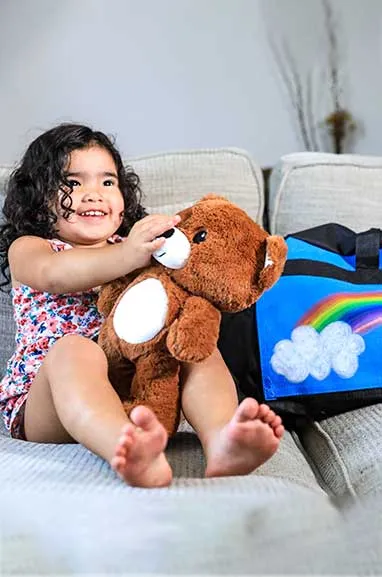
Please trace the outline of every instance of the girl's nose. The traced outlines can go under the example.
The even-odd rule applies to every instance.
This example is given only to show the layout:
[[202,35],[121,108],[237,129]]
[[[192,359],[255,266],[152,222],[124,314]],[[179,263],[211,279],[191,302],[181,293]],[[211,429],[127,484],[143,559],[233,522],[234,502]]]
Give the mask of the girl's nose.
[[86,202],[97,202],[102,200],[102,195],[96,190],[89,190],[83,194],[83,201]]

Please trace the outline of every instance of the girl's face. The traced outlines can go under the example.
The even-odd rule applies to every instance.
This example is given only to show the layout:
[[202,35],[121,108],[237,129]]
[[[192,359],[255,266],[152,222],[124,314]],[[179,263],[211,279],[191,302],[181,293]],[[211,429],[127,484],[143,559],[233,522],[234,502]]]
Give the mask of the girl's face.
[[108,238],[114,234],[122,223],[124,207],[123,197],[119,187],[117,171],[113,158],[107,150],[96,145],[88,148],[74,150],[71,154],[65,173],[67,180],[74,186],[71,194],[73,211],[67,220],[63,216],[63,212],[60,206],[60,195],[55,209],[58,219],[56,225],[59,238],[75,246],[97,247],[105,245]]

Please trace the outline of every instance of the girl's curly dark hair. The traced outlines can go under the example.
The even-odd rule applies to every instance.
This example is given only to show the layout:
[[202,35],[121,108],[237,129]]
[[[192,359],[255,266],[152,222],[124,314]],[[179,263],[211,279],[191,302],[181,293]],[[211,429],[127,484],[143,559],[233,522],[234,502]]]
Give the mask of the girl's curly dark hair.
[[124,201],[124,219],[116,234],[126,236],[133,224],[145,215],[145,211],[141,205],[140,177],[130,168],[125,169],[120,155],[112,140],[103,133],[79,124],[63,123],[42,134],[31,143],[19,165],[10,176],[7,186],[3,209],[4,222],[0,227],[0,268],[5,280],[0,284],[0,288],[8,284],[10,280],[8,254],[9,247],[16,238],[26,235],[32,235],[44,238],[54,238],[55,232],[56,216],[51,209],[60,190],[62,192],[60,203],[64,217],[68,218],[72,211],[71,186],[65,177],[64,172],[72,151],[94,145],[104,148],[111,154],[116,166],[119,185]]

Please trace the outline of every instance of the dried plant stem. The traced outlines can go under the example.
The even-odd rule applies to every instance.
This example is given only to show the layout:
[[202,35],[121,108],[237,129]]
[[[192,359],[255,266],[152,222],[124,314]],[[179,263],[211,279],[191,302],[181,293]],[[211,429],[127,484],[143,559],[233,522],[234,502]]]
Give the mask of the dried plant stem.
[[318,88],[319,92],[322,86],[328,87],[331,106],[331,111],[326,116],[323,122],[318,123],[315,114],[315,86],[312,72],[308,72],[306,76],[302,75],[298,68],[296,60],[292,54],[289,46],[285,39],[277,44],[272,38],[271,34],[268,34],[270,47],[281,78],[292,106],[299,135],[306,150],[311,151],[321,149],[318,133],[319,124],[324,127],[332,142],[332,150],[338,154],[342,153],[348,138],[357,128],[356,124],[352,115],[343,105],[343,90],[341,74],[341,65],[337,26],[332,7],[331,0],[321,0],[324,17],[324,25],[327,38],[327,65],[325,77],[327,82],[319,82]]
[[295,60],[285,39],[282,44],[282,50],[277,46],[270,36],[269,42],[277,67],[295,113],[298,126],[304,147],[307,151],[318,150],[318,146],[313,118],[314,118],[312,107],[312,87],[311,78],[308,82],[307,93],[305,94],[300,74]]
[[342,91],[339,72],[340,66],[340,62],[338,44],[336,29],[336,25],[331,4],[329,0],[322,0],[322,4],[324,15],[325,31],[326,29],[328,40],[328,53],[329,75],[330,95],[331,93],[332,101],[333,111],[341,110],[341,99]]

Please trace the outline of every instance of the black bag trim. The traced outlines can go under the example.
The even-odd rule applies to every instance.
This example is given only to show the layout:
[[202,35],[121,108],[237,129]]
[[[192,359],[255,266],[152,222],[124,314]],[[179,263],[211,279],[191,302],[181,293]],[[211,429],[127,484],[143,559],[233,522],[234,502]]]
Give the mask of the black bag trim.
[[382,284],[382,270],[376,269],[372,271],[361,268],[361,269],[353,271],[346,270],[328,263],[306,259],[292,259],[287,261],[283,272],[283,276],[296,276],[298,275],[316,277],[326,277],[344,281],[349,283],[358,284],[365,284],[369,285],[376,284]]
[[371,229],[367,231],[359,234],[356,239],[356,269],[374,269],[379,270],[379,252],[381,241],[381,233],[379,229]]
[[[380,233],[380,230],[373,228],[363,233],[357,233],[346,227],[335,223],[331,223],[322,225],[296,233],[290,234],[285,237],[286,240],[290,238],[301,240],[330,252],[344,256],[350,256],[356,254],[357,238],[363,235]],[[382,248],[382,238],[380,235],[379,248]]]

